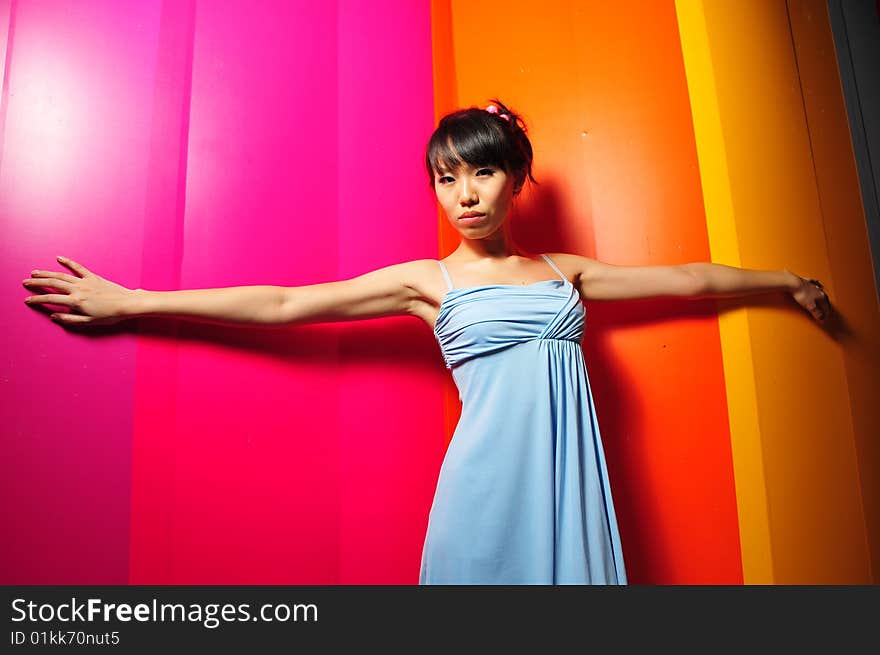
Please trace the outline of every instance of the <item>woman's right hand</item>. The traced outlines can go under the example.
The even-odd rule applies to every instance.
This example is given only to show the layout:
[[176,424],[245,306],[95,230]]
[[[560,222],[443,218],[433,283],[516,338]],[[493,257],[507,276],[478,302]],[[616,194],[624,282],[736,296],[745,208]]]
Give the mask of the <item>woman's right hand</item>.
[[35,270],[31,274],[31,278],[23,281],[24,286],[30,290],[45,287],[58,292],[31,296],[24,301],[29,305],[48,304],[69,306],[71,313],[53,313],[51,318],[58,323],[76,325],[82,324],[99,325],[107,325],[116,323],[125,319],[124,309],[131,300],[135,292],[101,277],[74,261],[59,256],[60,263],[73,271],[76,275],[60,272]]
[[830,301],[821,283],[815,279],[806,279],[796,275],[795,276],[799,281],[797,289],[791,291],[793,298],[805,309],[812,314],[814,318],[823,324],[827,322],[833,310]]

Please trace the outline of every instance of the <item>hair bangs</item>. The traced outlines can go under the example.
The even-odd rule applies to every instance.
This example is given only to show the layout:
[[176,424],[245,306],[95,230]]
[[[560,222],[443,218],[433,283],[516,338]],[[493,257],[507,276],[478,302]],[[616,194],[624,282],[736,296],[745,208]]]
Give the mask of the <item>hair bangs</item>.
[[441,173],[451,173],[464,164],[476,167],[492,167],[501,169],[514,176],[514,195],[518,194],[527,178],[536,183],[531,173],[533,152],[521,117],[495,98],[491,110],[472,107],[455,111],[444,116],[431,136],[426,149],[425,161],[430,187],[435,187],[435,176]]
[[451,121],[439,128],[432,137],[427,151],[426,164],[432,180],[435,173],[453,171],[464,163],[473,166],[493,166],[507,170],[508,166],[504,156],[504,140],[497,127],[483,121],[464,116],[457,121]]

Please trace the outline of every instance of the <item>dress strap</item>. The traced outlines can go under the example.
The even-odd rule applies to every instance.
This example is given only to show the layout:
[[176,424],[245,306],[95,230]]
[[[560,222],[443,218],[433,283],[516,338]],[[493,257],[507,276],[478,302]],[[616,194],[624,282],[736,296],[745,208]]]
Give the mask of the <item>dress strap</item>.
[[545,254],[540,254],[545,260],[559,275],[565,283],[570,281],[568,279],[557,266],[550,258],[550,257]]
[[438,260],[440,267],[445,279],[450,291],[454,288],[451,278],[447,269],[444,262]]

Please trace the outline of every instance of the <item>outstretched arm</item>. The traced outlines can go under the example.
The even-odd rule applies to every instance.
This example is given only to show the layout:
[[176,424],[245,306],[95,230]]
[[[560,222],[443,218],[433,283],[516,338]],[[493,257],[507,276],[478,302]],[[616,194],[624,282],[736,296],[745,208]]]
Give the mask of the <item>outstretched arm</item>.
[[312,285],[282,288],[278,322],[284,324],[344,321],[412,314],[413,304],[422,296],[417,290],[416,280],[419,274],[431,260],[417,260],[388,266],[345,280]]
[[414,301],[419,295],[413,282],[425,265],[420,261],[407,262],[390,266],[347,280],[295,287],[264,285],[169,291],[130,290],[94,273],[81,264],[68,259],[59,259],[61,263],[71,269],[73,274],[50,271],[33,271],[30,279],[23,281],[27,289],[47,288],[56,292],[28,297],[25,301],[32,305],[47,304],[68,306],[68,313],[55,313],[52,318],[63,324],[111,324],[125,319],[146,316],[168,316],[220,324],[237,323],[277,325],[282,324],[352,320],[411,313]]
[[775,271],[745,269],[718,264],[698,262],[675,266],[622,266],[606,264],[586,257],[567,255],[577,273],[579,291],[584,298],[596,300],[625,300],[667,296],[689,298],[718,297],[732,297],[771,292],[787,292],[818,320],[823,321],[830,315],[831,306],[827,296],[818,281],[804,279],[787,270]]
[[786,291],[818,321],[823,322],[830,316],[832,308],[828,297],[821,283],[814,279],[805,279],[786,269],[779,271],[752,270],[711,263],[691,263],[683,266],[702,280],[703,295],[714,297],[733,297],[772,291]]

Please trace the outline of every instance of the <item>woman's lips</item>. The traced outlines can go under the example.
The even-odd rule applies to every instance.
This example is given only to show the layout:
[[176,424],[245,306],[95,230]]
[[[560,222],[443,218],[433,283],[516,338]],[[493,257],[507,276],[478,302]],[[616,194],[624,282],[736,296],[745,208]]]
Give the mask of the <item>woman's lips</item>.
[[481,214],[477,216],[459,218],[458,220],[461,224],[466,225],[470,225],[478,223],[485,218],[485,214]]

